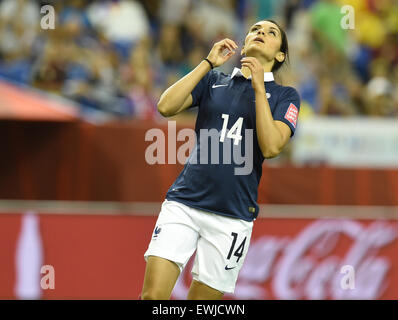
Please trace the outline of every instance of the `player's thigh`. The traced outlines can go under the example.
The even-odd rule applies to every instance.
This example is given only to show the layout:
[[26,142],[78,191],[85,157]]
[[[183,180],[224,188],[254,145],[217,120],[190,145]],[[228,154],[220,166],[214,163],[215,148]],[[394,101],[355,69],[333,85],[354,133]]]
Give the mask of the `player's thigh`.
[[180,269],[177,264],[169,260],[159,257],[153,256],[149,256],[147,259],[144,281],[141,297],[144,300],[162,300],[169,299],[172,291],[180,273]]
[[196,280],[193,280],[190,287],[187,298],[189,300],[218,300],[222,299],[224,293],[205,284]]

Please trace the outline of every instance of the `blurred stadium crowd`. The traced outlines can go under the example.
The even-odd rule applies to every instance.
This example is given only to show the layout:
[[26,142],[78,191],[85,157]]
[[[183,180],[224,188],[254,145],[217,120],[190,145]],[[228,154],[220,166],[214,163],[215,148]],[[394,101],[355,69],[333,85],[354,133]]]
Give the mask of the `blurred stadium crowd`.
[[[398,6],[397,0],[291,0],[140,0],[70,0],[60,1],[0,0],[0,76],[10,81],[26,85],[72,99],[80,105],[83,112],[100,110],[114,117],[127,118],[157,118],[156,103],[163,90],[194,68],[208,53],[214,42],[225,37],[233,39],[241,46],[250,25],[261,19],[272,18],[287,30],[290,49],[290,63],[279,71],[277,77],[283,84],[296,86],[302,98],[301,117],[319,114],[343,116],[360,115],[389,117],[398,116]],[[40,13],[40,7],[46,4],[53,5],[56,13],[55,30],[41,30],[40,21],[44,15]],[[344,5],[351,5],[355,10],[355,24],[353,30],[344,30],[340,24],[343,15],[340,8]],[[220,69],[229,74],[233,67],[239,65],[240,53]]]

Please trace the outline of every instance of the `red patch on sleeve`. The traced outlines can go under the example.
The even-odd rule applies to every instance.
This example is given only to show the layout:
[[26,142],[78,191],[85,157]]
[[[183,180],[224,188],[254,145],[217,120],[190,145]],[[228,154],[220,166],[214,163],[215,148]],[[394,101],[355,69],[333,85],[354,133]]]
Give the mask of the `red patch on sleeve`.
[[298,108],[292,103],[290,103],[289,107],[284,117],[287,120],[292,124],[295,129],[296,127],[298,116]]

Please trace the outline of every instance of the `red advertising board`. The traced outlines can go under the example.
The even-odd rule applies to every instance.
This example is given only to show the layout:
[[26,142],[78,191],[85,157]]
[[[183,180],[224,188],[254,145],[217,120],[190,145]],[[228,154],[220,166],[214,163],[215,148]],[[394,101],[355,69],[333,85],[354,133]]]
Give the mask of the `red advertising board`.
[[[137,299],[141,289],[145,266],[143,254],[147,247],[156,220],[156,216],[72,214],[17,214],[9,212],[0,214],[0,298],[7,299],[21,298],[21,292],[36,292],[36,298],[53,299]],[[233,295],[226,295],[225,299],[398,299],[398,220],[325,219],[259,218],[255,222],[249,251]],[[185,299],[191,279],[192,258],[175,286],[173,299]],[[40,280],[44,275],[38,271],[43,264],[54,267],[54,289],[40,287]],[[343,266],[350,266],[354,272],[354,287],[344,287],[342,282],[347,273],[342,271]],[[29,217],[36,219],[36,225],[28,222]],[[28,281],[31,273],[37,282]],[[31,252],[39,252],[33,258]]]

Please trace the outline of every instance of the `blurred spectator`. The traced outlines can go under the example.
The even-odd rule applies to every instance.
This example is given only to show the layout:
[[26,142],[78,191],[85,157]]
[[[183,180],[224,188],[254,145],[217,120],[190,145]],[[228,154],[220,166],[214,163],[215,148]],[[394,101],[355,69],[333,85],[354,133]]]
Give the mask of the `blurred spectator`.
[[342,14],[340,12],[340,7],[332,0],[325,0],[323,1],[318,1],[311,7],[310,11],[312,23],[313,30],[316,35],[318,35],[320,40],[322,40],[323,44],[327,43],[329,48],[333,47],[333,48],[343,52],[347,49],[347,33],[344,29],[340,27],[340,22],[342,18]]
[[65,81],[68,69],[68,55],[73,56],[76,54],[69,52],[75,49],[70,47],[65,43],[60,40],[52,40],[47,42],[42,57],[35,63],[32,79],[32,84],[38,88],[47,91],[55,93],[61,93],[62,88]]
[[155,90],[153,82],[153,71],[151,68],[152,61],[151,56],[151,47],[152,43],[149,38],[143,38],[136,46],[132,52],[129,60],[129,64],[124,66],[122,70],[122,75],[121,84],[132,106],[134,116],[141,118],[148,119],[153,118],[156,111],[156,106],[157,102],[153,94]]
[[17,82],[27,83],[30,78],[30,68],[31,64],[30,57],[30,51],[37,36],[39,16],[39,9],[36,3],[30,0],[3,0],[0,4],[0,74]]
[[159,9],[158,13],[162,23],[167,25],[169,24],[178,25],[182,23],[188,13],[189,9],[191,5],[191,0],[162,0]]
[[2,55],[2,59],[9,60],[14,60],[26,56],[35,39],[38,30],[39,12],[39,8],[36,3],[30,0],[3,0],[0,4],[0,48]]
[[368,99],[369,109],[369,114],[375,116],[382,116],[389,117],[394,115],[395,109],[394,111],[393,90],[393,86],[388,77],[388,65],[386,60],[381,59],[377,59],[372,62],[371,71],[372,76],[366,87],[366,94]]
[[237,33],[235,28],[236,24],[234,12],[233,1],[229,0],[203,0],[201,1],[196,1],[191,14],[198,20],[202,27],[203,28],[199,31],[203,33],[205,40],[210,42],[219,36],[220,33],[228,35],[230,38],[234,39]]
[[149,34],[149,23],[144,9],[140,3],[134,0],[119,0],[115,1],[104,0],[100,1],[95,1],[88,9],[88,15],[90,23],[111,42],[114,44],[116,49],[119,50],[123,57],[126,57],[130,48],[136,41]]
[[178,64],[183,62],[183,52],[181,47],[180,36],[180,32],[179,28],[175,25],[167,24],[162,27],[160,37],[157,46],[157,50],[160,58],[163,63],[167,66],[177,66]]

